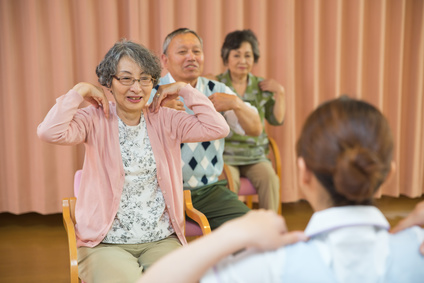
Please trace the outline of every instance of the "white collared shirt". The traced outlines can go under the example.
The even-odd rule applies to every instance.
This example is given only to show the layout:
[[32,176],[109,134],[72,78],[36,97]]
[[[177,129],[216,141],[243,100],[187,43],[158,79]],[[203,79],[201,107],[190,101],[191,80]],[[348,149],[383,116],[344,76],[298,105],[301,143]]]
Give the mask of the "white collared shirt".
[[[224,84],[220,82],[207,79],[203,77],[199,77],[195,88],[208,97],[214,93],[208,88],[207,83],[212,82],[217,85],[220,85],[219,92],[223,92],[227,94],[236,95],[229,87]],[[239,124],[237,116],[233,110],[229,110],[222,113],[231,129],[236,133],[241,135],[245,135],[245,132],[241,125]],[[176,82],[172,75],[168,72],[165,76],[160,79],[160,85],[168,84]],[[150,96],[149,103],[151,103],[153,99],[156,92],[156,88],[153,88]],[[256,107],[252,106],[249,102],[243,102],[255,111],[258,112]],[[187,113],[193,114],[193,112],[184,105]],[[183,98],[180,96],[180,101],[184,102]]]
[[[372,274],[379,277],[384,275],[386,259],[389,253],[389,243],[388,232],[390,225],[381,212],[375,206],[346,206],[342,207],[335,207],[320,211],[314,213],[305,230],[306,235],[316,242],[321,256],[326,264],[334,273],[339,282],[360,282],[354,280],[358,280],[358,275],[362,274],[369,279],[373,278]],[[357,275],[352,276],[353,271]],[[373,279],[368,282],[375,282]],[[355,268],[351,268],[353,264]]]
[[[269,283],[282,282],[282,278],[286,278],[285,273],[289,271],[286,267],[288,263],[298,265],[307,270],[311,264],[321,265],[330,270],[337,282],[365,283],[370,282],[383,282],[387,271],[387,259],[390,251],[389,238],[391,237],[388,231],[389,224],[382,213],[374,206],[346,206],[344,207],[335,207],[314,213],[305,231],[310,238],[309,242],[310,246],[303,246],[303,251],[310,251],[311,245],[317,247],[319,256],[324,265],[320,262],[308,261],[308,254],[298,255],[303,260],[294,259],[288,255],[287,248],[283,247],[277,250],[263,253],[245,252],[227,258],[208,271],[201,281],[202,283],[219,282],[253,282]],[[416,235],[417,253],[418,255],[418,246],[424,239],[424,230],[417,227],[411,228]],[[295,273],[288,282],[300,282]],[[330,282],[323,278],[316,278],[315,282]],[[300,243],[290,246],[294,248],[306,243]],[[397,282],[396,277],[392,281]]]

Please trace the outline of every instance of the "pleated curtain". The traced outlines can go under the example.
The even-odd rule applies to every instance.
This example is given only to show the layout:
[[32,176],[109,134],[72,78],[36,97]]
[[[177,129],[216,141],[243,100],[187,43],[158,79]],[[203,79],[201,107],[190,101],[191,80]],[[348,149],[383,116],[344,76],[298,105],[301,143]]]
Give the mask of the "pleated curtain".
[[220,49],[226,34],[237,29],[252,29],[260,42],[261,57],[253,70],[254,75],[275,79],[286,88],[287,113],[284,125],[277,127],[267,126],[267,132],[278,142],[282,163],[282,203],[298,201],[303,198],[298,186],[295,150],[295,143],[306,116],[322,102],[344,94],[365,100],[377,106],[388,118],[394,134],[396,171],[378,195],[418,197],[424,193],[424,101],[424,0],[418,0],[0,0],[0,211],[18,214],[32,212],[45,214],[61,212],[61,198],[73,196],[73,174],[83,166],[84,146],[59,146],[41,142],[36,135],[36,129],[54,103],[56,98],[65,93],[81,80],[97,84],[95,68],[108,50],[119,39],[126,38],[145,45],[158,55],[162,53],[162,42],[167,34],[177,28],[186,27],[196,30],[204,40],[205,74],[217,74],[226,70],[220,57]]

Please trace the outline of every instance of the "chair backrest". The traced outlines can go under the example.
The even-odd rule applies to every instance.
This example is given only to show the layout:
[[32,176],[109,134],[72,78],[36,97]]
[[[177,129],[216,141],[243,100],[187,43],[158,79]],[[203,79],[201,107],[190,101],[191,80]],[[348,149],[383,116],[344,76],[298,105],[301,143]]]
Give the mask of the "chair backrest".
[[82,172],[82,170],[77,170],[74,176],[74,196],[77,197],[78,195],[80,184]]

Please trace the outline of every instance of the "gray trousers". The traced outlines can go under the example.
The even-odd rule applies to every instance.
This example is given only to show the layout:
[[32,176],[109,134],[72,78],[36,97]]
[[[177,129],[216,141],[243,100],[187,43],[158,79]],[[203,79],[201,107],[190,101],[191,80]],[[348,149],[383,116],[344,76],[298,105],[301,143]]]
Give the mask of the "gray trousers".
[[264,161],[249,165],[234,166],[228,165],[230,171],[233,178],[234,186],[235,190],[238,192],[240,188],[240,176],[248,178],[252,184],[255,188],[258,194],[259,208],[269,209],[278,212],[280,193],[279,191],[280,187],[279,183],[279,179],[272,166],[272,163],[268,161]]

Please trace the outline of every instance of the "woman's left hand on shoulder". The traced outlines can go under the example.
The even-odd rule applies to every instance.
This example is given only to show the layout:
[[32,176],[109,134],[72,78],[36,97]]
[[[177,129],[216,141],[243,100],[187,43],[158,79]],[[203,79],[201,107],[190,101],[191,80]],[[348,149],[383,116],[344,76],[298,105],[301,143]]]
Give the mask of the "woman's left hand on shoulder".
[[252,210],[245,215],[228,222],[222,226],[230,232],[227,233],[234,237],[238,237],[238,240],[244,243],[244,247],[261,251],[273,250],[283,246],[293,244],[302,241],[306,241],[307,239],[306,235],[300,231],[295,231],[289,232],[286,225],[284,218],[273,211],[260,209],[258,210]]
[[[424,227],[424,201],[420,201],[416,206],[414,210],[405,218],[399,222],[396,226],[392,228],[390,232],[392,233],[396,233],[398,232],[416,225]],[[420,251],[423,256],[424,254],[424,242],[423,242],[420,247]]]
[[[188,84],[181,82],[175,82],[177,83],[173,83],[159,86],[159,87],[152,102],[149,107],[151,111],[155,113],[158,112],[160,106],[165,106],[169,107],[170,106],[168,105],[164,105],[162,104],[172,101],[176,101],[181,103],[175,105],[181,106],[182,102],[178,101],[179,93],[180,90]],[[179,110],[184,110],[182,109],[177,108],[173,107],[170,107]]]
[[274,93],[284,94],[285,89],[284,88],[284,87],[275,80],[273,79],[266,79],[260,82],[259,81],[259,86],[262,91],[268,91]]

